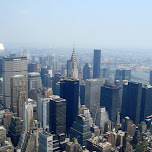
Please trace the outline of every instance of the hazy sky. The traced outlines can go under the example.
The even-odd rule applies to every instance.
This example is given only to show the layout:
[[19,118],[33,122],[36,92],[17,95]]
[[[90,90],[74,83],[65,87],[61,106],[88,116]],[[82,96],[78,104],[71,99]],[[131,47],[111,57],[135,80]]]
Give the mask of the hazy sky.
[[75,41],[76,47],[95,48],[101,48],[105,47],[110,48],[119,47],[128,48],[152,48],[152,0],[0,0],[0,43],[9,44],[18,44],[26,46],[30,46],[37,47],[35,46],[58,47],[71,47]]

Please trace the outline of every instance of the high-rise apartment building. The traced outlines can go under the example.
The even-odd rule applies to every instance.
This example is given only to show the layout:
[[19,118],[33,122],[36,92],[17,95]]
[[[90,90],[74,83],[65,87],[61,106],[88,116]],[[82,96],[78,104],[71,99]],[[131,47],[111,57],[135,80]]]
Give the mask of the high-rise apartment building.
[[68,79],[69,77],[73,77],[78,79],[78,72],[77,63],[75,51],[73,48],[73,52],[70,60],[67,60],[67,75]]
[[23,105],[28,99],[28,78],[26,76],[22,75],[16,75],[12,77],[11,78],[11,110],[14,112],[15,116],[19,117],[23,119]]
[[110,120],[114,122],[116,122],[116,119],[119,107],[119,89],[121,88],[119,88],[114,85],[104,85],[106,86],[102,86],[101,89],[100,104],[101,107],[104,106],[108,112]]
[[88,64],[87,62],[84,66],[83,71],[83,80],[90,79],[90,69]]
[[74,120],[75,121],[78,114],[78,110],[79,98],[79,80],[75,79],[64,79],[66,80],[61,80],[60,85],[60,94],[61,98],[66,99],[66,124],[67,132],[73,124]]
[[54,133],[52,134],[56,134],[58,135],[62,133],[65,133],[66,131],[66,100],[61,98],[58,96],[54,96],[54,98],[50,99],[50,118],[49,122],[50,132]]
[[94,50],[94,55],[93,68],[93,78],[99,78],[100,76],[100,69],[101,55],[101,50]]
[[104,78],[100,78],[98,79],[90,79],[86,80],[85,91],[85,104],[88,109],[89,109],[93,119],[95,118],[96,111],[97,111],[100,106],[100,93],[101,85],[102,87],[105,82],[105,79]]
[[27,76],[27,57],[18,57],[12,56],[14,57],[7,57],[3,58],[3,103],[5,107],[6,108],[10,108],[11,102],[11,83],[10,78],[15,75],[23,75]]

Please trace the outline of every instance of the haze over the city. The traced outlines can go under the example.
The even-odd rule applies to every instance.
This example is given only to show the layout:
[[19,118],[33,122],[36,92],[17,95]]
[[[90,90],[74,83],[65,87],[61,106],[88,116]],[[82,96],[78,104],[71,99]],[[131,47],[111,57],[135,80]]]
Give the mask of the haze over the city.
[[0,1],[0,42],[3,43],[7,47],[50,47],[54,48],[59,47],[71,47],[75,43],[76,47],[83,48],[129,48],[152,49],[152,29],[151,31],[152,23],[151,17],[152,15],[152,10],[151,8],[152,4],[151,0],[144,1],[140,0],[129,0],[125,1],[117,0],[112,0],[108,1],[104,0],[79,0],[75,1],[67,0],[51,0],[39,1],[35,0],[17,1],[19,0],[7,1]]

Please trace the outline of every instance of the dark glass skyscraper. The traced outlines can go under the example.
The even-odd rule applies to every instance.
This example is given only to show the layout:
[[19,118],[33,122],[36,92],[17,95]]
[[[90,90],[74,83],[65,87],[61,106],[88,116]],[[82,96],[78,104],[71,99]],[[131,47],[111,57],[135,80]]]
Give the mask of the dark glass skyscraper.
[[60,94],[61,98],[66,99],[66,126],[68,132],[72,126],[74,121],[75,121],[78,114],[78,110],[79,96],[79,80],[75,79],[67,79],[60,81]]
[[90,129],[89,118],[87,116],[80,114],[82,115],[78,115],[75,122],[74,123],[72,128],[71,126],[70,135],[70,139],[72,140],[73,138],[77,138],[79,143],[83,146],[86,146],[87,144],[87,139],[91,138],[91,133]]
[[133,120],[135,124],[138,124],[140,121],[140,111],[141,101],[142,89],[142,85],[141,83],[129,82],[128,85],[127,100],[127,105],[126,103],[127,107],[126,106],[127,110],[127,116],[129,116],[131,120]]
[[121,89],[114,85],[104,85],[106,86],[102,86],[101,89],[100,103],[100,107],[103,107],[103,105],[106,109],[108,111],[110,120],[112,120],[114,123],[116,120],[116,119],[119,107],[119,89]]
[[141,107],[140,116],[141,116],[140,120],[143,121],[144,121],[146,117],[152,115],[152,100],[151,102],[152,98],[152,87],[150,86],[144,86],[142,89],[142,94]]
[[94,55],[93,68],[93,78],[99,78],[100,76],[100,68],[101,54],[101,50],[94,50]]
[[62,133],[65,133],[66,131],[66,100],[58,97],[57,95],[56,97],[55,97],[51,99],[50,100],[50,119],[49,123],[50,129],[51,132],[58,135]]
[[150,77],[149,84],[152,85],[152,69],[150,72]]
[[83,80],[90,79],[90,69],[88,64],[87,62],[84,66],[83,71]]

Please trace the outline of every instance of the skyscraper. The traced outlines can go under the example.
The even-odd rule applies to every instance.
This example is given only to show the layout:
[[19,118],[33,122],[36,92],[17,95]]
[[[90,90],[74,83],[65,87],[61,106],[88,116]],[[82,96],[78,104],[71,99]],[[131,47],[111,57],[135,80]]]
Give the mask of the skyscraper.
[[54,74],[54,77],[52,79],[52,84],[53,94],[56,95],[57,95],[56,90],[56,84],[58,81],[59,83],[62,77],[63,76],[59,73]]
[[144,121],[146,117],[152,115],[152,100],[151,102],[152,98],[152,86],[148,85],[150,86],[146,85],[148,86],[143,86],[142,91],[141,107],[140,116],[140,121]]
[[100,76],[100,69],[101,55],[101,50],[94,50],[94,55],[93,68],[93,78],[99,78]]
[[16,75],[12,77],[11,78],[11,110],[14,112],[15,116],[19,117],[23,119],[23,105],[28,99],[28,78],[23,75]]
[[50,107],[50,98],[44,98],[38,97],[37,106],[37,116],[38,122],[39,120],[43,128],[44,127],[49,126],[49,121]]
[[70,60],[67,60],[67,75],[68,79],[69,77],[73,77],[78,79],[78,72],[77,63],[76,56],[74,48],[73,47],[73,52]]
[[77,116],[76,120],[73,125],[73,127],[71,127],[70,134],[70,139],[72,140],[73,138],[77,138],[79,143],[83,146],[86,146],[87,144],[87,139],[91,138],[91,134],[89,120],[87,116],[81,114]]
[[141,83],[129,82],[128,83],[128,87],[127,102],[127,116],[129,116],[131,120],[133,120],[135,124],[138,124],[140,120],[140,109],[141,103],[142,89],[142,85]]
[[3,58],[3,79],[4,77],[3,82],[3,103],[5,107],[6,108],[10,108],[11,100],[11,87],[10,82],[11,84],[10,78],[15,75],[23,75],[27,76],[27,57],[5,57],[7,58]]
[[96,111],[97,111],[100,106],[100,93],[101,85],[102,87],[105,82],[105,79],[104,78],[100,78],[98,79],[90,79],[86,80],[85,93],[85,104],[88,109],[89,109],[93,119],[95,118]]
[[119,88],[114,85],[108,85],[106,86],[102,86],[101,89],[100,104],[101,108],[103,105],[106,109],[108,111],[110,120],[114,122],[116,121],[117,114],[119,106]]
[[23,106],[23,121],[24,119],[23,124],[23,129],[25,133],[31,130],[32,128],[33,114],[33,108],[31,104],[27,102],[25,102]]
[[83,71],[83,80],[90,79],[90,69],[88,64],[87,62],[84,66]]
[[58,135],[62,133],[65,133],[66,131],[66,100],[61,98],[58,96],[54,96],[54,98],[50,99],[50,117],[49,124],[50,122],[49,128],[50,126],[50,132],[54,133],[52,134],[56,134]]
[[67,131],[69,131],[71,126],[72,126],[74,121],[75,121],[78,114],[78,110],[79,98],[79,80],[75,79],[65,79],[60,82],[60,94],[61,98],[66,99],[66,125]]
[[149,84],[152,85],[152,69],[150,72],[150,77]]
[[47,131],[41,130],[43,131],[39,131],[39,152],[49,152],[53,151],[53,135],[49,133],[45,132]]
[[37,64],[35,63],[29,63],[28,66],[28,72],[37,72]]
[[115,81],[118,80],[123,81],[121,80],[126,80],[130,81],[131,79],[131,70],[121,69],[116,69],[115,80]]
[[28,73],[28,91],[32,90],[33,89],[37,89],[42,87],[42,81],[39,73],[37,72],[30,72],[32,73]]

